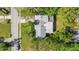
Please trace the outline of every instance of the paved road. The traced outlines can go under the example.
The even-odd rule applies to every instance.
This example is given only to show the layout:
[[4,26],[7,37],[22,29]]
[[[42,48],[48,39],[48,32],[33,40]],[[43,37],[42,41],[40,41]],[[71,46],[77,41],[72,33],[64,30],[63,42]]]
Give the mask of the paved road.
[[[16,38],[17,41],[19,37],[19,26],[20,20],[18,16],[18,12],[16,8],[11,8],[11,30],[12,38],[13,42]],[[14,51],[18,50],[18,48],[16,44],[13,48],[12,46],[12,50]]]

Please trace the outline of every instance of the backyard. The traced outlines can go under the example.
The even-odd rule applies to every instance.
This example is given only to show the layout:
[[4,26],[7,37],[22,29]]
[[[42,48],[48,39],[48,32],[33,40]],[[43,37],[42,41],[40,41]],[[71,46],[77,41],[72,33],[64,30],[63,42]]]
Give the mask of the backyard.
[[[56,15],[56,21],[57,19],[56,25],[57,23],[56,30],[56,31],[48,37],[46,37],[42,39],[43,38],[37,38],[39,39],[35,38],[35,37],[34,33],[35,35],[34,31],[33,33],[34,29],[33,23],[29,22],[31,23],[28,22],[23,24],[21,24],[21,27],[22,31],[21,29],[22,41],[21,39],[22,46],[21,44],[22,48],[22,51],[27,51],[25,50],[29,51],[28,50],[36,51],[34,50],[45,51],[53,51],[51,50],[56,51],[67,51],[71,50],[69,51],[75,50],[79,50],[79,44],[77,43],[71,43],[72,35],[72,33],[68,32],[64,29],[66,26],[70,26],[71,28],[75,28],[76,29],[77,28],[78,30],[79,26],[76,25],[75,21],[69,20],[70,19],[75,19],[71,17],[73,16],[67,16],[70,15],[73,11],[72,12],[67,10],[70,9],[70,10],[73,9],[72,10],[76,8],[60,8],[60,10],[57,12],[60,14]],[[36,8],[40,10],[37,12],[43,12],[44,9],[46,14],[47,13],[46,15],[50,15],[52,13],[49,13],[50,11],[47,12],[46,7],[45,9],[43,8]],[[32,13],[32,9],[31,11],[31,13],[29,9],[30,9],[32,8],[26,8],[29,10],[27,15],[26,15],[23,13],[27,13],[26,12],[25,10],[22,14],[23,17],[23,14],[25,15],[24,16],[31,15],[34,15],[34,12],[36,14],[34,11],[33,14]],[[54,15],[55,9],[57,8],[51,8],[51,12],[54,13],[51,15]],[[70,12],[65,15],[65,12],[69,11],[67,12]],[[49,7],[48,11],[50,9]],[[60,11],[61,10],[61,13]],[[63,10],[65,11],[62,11]],[[62,16],[63,15],[65,16]]]
[[[35,50],[39,50],[39,51],[52,51],[53,50],[53,51],[64,51],[64,50],[68,50],[69,51],[70,50],[71,51],[71,50],[79,50],[79,44],[76,43],[68,43],[72,37],[72,35],[70,35],[70,33],[68,33],[67,35],[64,34],[64,31],[62,30],[62,27],[61,27],[61,30],[58,32],[58,30],[53,33],[54,33],[49,36],[49,37],[46,37],[42,39],[40,38],[40,39],[36,39],[35,36],[33,35],[34,32],[32,32],[34,28],[32,27],[32,23],[30,23],[28,22],[28,23],[25,23],[21,25],[22,28],[21,28],[22,29],[21,32],[22,34],[21,35],[22,35],[22,39],[21,42],[22,43],[21,46],[22,46],[22,51],[35,51]],[[60,29],[60,27],[58,29]],[[68,36],[70,36],[69,38]],[[58,37],[60,37],[59,39]],[[64,42],[64,41],[66,41]],[[67,37],[68,37],[68,38]],[[67,41],[67,42],[66,42]]]

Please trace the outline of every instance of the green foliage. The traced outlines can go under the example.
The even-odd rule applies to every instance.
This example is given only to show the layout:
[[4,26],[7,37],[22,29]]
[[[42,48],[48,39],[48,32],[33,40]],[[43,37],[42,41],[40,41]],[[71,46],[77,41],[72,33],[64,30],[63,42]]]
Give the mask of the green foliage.
[[10,50],[10,47],[8,43],[0,43],[0,51],[6,51]]
[[22,16],[26,16],[33,15],[33,16],[37,14],[41,14],[45,15],[43,14],[48,15],[62,15],[60,16],[64,18],[62,19],[67,19],[68,21],[68,22],[72,23],[75,19],[76,18],[76,14],[79,13],[79,8],[75,7],[74,8],[72,7],[62,7],[64,8],[60,7],[38,7],[40,8],[36,7],[29,7],[27,8],[23,8],[21,12],[22,14]]
[[51,41],[57,43],[65,43],[70,42],[72,37],[72,33],[65,31],[67,30],[63,30],[61,31],[57,31],[52,34],[52,36],[51,34],[49,38],[46,39],[49,41]]
[[33,39],[35,34],[34,33],[35,29],[34,31],[33,25],[34,26],[32,22],[27,22],[29,23],[22,23],[21,26],[21,33],[22,41],[21,39],[22,44],[21,44],[23,52],[25,50],[30,50],[32,48],[30,46],[31,44],[33,45],[34,43],[33,44],[32,43],[32,39]]
[[21,10],[22,16],[33,15],[39,14],[52,15],[57,14],[57,12],[59,8],[60,7],[56,8],[58,7],[55,8],[51,7],[46,7],[42,8],[44,7],[38,7],[40,8],[35,7],[31,8],[30,7],[28,8],[24,8]]
[[[64,29],[60,29],[62,30],[56,31],[48,37],[46,37],[42,39],[39,40],[39,50],[55,50],[59,51],[72,50],[79,50],[79,44],[75,43],[71,43],[71,41],[73,34],[70,32]],[[75,24],[73,22],[75,21],[77,13],[79,12],[79,8],[74,7],[76,8],[70,7],[72,8],[68,7],[62,7],[64,8],[60,7],[62,8],[58,7],[44,7],[46,8],[38,7],[40,8],[34,7],[32,8],[28,7],[30,8],[25,8],[20,12],[22,12],[22,16],[26,16],[33,15],[33,16],[37,14],[53,15],[57,15],[55,16],[60,15],[61,19],[60,18],[60,23],[63,19],[63,22],[65,20],[67,21],[63,23],[65,23],[65,26],[63,25],[64,28],[67,24],[67,27],[69,24],[72,28],[72,25],[70,24]],[[36,50],[36,45],[38,44],[37,39],[36,39],[34,34],[35,34],[34,26],[33,23],[29,23],[28,25],[23,25],[23,30],[22,28],[23,31],[22,32],[23,34],[21,35],[24,35],[22,41],[23,42],[22,45],[24,49],[22,50],[26,50],[25,47],[26,46],[30,46],[27,44],[31,43],[32,45],[32,51],[33,49]],[[27,42],[28,43],[25,42],[26,40]],[[30,39],[31,39],[32,39],[31,41]],[[30,41],[29,43],[29,39]]]
[[72,8],[68,7],[63,7],[65,8],[61,8],[58,10],[58,14],[62,16],[63,18],[68,20],[68,22],[72,23],[76,18],[77,13],[79,13],[79,8],[75,7],[76,8],[70,7]]

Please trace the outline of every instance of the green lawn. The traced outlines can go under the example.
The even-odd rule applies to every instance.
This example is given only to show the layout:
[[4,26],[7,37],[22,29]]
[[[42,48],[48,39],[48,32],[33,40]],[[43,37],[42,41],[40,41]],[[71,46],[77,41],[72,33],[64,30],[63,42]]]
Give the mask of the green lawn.
[[[23,23],[25,24],[21,24],[21,32],[22,38],[21,42],[22,44],[21,43],[22,51],[30,50],[34,50],[33,51],[40,49],[38,50],[50,50],[48,44],[49,43],[45,40],[41,39],[40,38],[38,42],[37,38],[35,41],[34,36],[32,38],[31,34],[34,34],[30,32],[33,30],[32,27],[31,23]],[[39,43],[39,48],[37,48],[37,46]],[[29,33],[30,33],[30,34],[29,35]]]
[[[7,21],[3,21],[5,22],[1,22],[0,25],[0,37],[9,38],[10,38],[11,29],[9,28],[11,28],[10,25],[11,27],[10,23],[7,23]],[[0,51],[10,51],[10,47],[6,47],[8,46],[4,43],[0,43]]]
[[10,29],[11,27],[9,26],[11,25],[5,22],[1,22],[3,23],[0,23],[0,37],[2,37],[9,38],[10,36],[11,30]]
[[22,38],[21,43],[22,43],[21,47],[22,45],[22,50],[25,51],[26,50],[30,50],[31,48],[30,49],[31,45],[31,41],[32,37],[28,34],[31,32],[31,27],[29,23],[23,23],[25,24],[21,24],[21,32]]

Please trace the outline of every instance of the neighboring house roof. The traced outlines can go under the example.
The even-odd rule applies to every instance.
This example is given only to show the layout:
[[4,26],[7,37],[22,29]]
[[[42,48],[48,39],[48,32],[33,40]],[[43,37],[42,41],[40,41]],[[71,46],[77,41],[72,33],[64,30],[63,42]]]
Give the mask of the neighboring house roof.
[[74,30],[73,32],[74,36],[73,34],[73,39],[75,42],[79,42],[79,30]]

